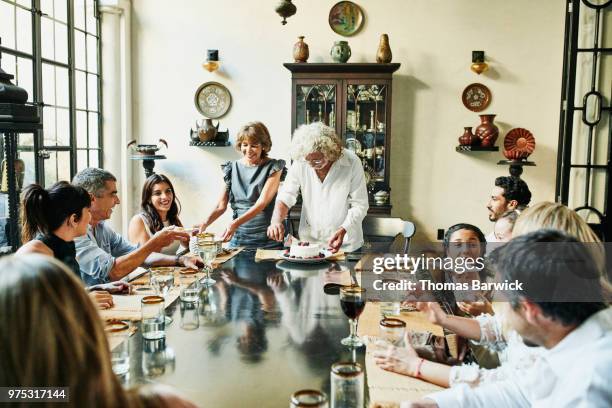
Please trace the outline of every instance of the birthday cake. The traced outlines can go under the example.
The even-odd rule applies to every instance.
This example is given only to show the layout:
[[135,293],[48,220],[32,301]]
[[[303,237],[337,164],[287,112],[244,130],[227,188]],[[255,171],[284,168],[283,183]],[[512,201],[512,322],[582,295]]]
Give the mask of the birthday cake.
[[321,246],[318,244],[312,244],[308,242],[298,242],[291,245],[290,249],[285,251],[285,256],[288,256],[290,258],[306,259],[319,258],[324,258],[325,256],[321,251]]

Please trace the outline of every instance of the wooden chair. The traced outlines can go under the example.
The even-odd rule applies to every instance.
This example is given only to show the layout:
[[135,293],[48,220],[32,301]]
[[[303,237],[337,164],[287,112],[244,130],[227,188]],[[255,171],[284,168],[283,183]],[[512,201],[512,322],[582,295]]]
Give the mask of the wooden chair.
[[[401,248],[401,253],[405,254],[408,253],[411,238],[416,231],[415,226],[412,222],[403,220],[399,218],[376,217],[368,216],[363,220],[364,245],[363,252],[399,252]],[[401,247],[396,251],[390,250],[397,245],[393,245],[399,234],[404,239]]]

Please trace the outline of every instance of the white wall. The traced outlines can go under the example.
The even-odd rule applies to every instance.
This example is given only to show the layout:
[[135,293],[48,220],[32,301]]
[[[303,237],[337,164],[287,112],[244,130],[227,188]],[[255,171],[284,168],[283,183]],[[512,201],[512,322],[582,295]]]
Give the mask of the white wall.
[[[492,90],[493,100],[486,112],[497,114],[502,137],[513,126],[531,129],[537,140],[536,152],[532,156],[538,167],[525,169],[524,177],[534,194],[534,201],[554,200],[555,167],[559,120],[565,0],[357,0],[367,16],[361,33],[348,39],[353,55],[349,62],[374,62],[380,33],[389,33],[394,62],[403,64],[394,76],[391,169],[393,215],[414,220],[421,234],[434,238],[436,230],[458,222],[472,222],[487,232],[492,228],[487,218],[485,206],[494,178],[507,173],[507,168],[496,165],[502,153],[458,154],[454,149],[464,126],[479,124],[478,116],[463,107],[460,98],[463,88],[473,82],[482,82]],[[290,73],[281,64],[292,60],[292,47],[299,35],[305,35],[310,48],[310,62],[327,62],[333,41],[342,39],[328,27],[327,15],[335,0],[296,0],[297,12],[284,27],[274,9],[276,2],[260,0],[227,1],[199,0],[133,0],[132,26],[133,136],[143,144],[165,138],[169,143],[168,160],[158,162],[156,170],[170,176],[184,207],[182,217],[185,223],[199,222],[214,204],[223,187],[219,164],[239,157],[233,148],[207,148],[189,147],[188,131],[200,117],[193,103],[195,89],[205,81],[220,81],[228,87],[233,97],[232,109],[221,121],[221,129],[229,128],[233,138],[240,125],[258,119],[267,125],[273,137],[272,157],[286,158],[290,136]],[[469,70],[472,50],[485,50],[490,67],[489,73],[478,76]],[[210,74],[201,67],[208,48],[219,49],[223,67],[220,72]],[[134,188],[133,204],[137,205],[144,174],[141,168],[135,168]],[[222,230],[229,213],[212,230]]]

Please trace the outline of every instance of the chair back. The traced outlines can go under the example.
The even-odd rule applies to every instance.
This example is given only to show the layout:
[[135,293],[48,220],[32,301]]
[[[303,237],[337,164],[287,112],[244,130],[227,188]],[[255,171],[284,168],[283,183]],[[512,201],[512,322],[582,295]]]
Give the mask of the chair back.
[[363,220],[364,246],[364,252],[378,252],[382,251],[387,252],[395,240],[397,236],[401,234],[403,238],[402,253],[408,253],[411,238],[416,231],[415,226],[412,222],[403,220],[401,218],[379,217],[368,216]]

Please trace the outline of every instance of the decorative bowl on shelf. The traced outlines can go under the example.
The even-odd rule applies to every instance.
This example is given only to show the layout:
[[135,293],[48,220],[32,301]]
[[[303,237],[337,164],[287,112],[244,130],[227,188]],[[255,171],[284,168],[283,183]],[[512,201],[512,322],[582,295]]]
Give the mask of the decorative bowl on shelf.
[[514,128],[508,132],[504,139],[504,148],[503,155],[509,160],[526,160],[535,148],[535,139],[533,135],[529,130],[521,128]]
[[145,156],[153,156],[164,146],[168,148],[167,142],[163,139],[159,139],[158,143],[157,145],[149,144],[136,144],[136,140],[132,140],[127,144],[127,148],[131,148],[133,152]]

